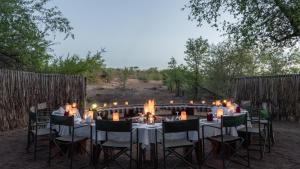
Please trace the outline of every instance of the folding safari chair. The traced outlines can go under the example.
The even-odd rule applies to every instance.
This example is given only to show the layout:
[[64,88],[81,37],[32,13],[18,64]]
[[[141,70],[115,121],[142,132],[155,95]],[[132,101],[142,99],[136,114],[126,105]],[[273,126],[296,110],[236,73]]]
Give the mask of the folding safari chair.
[[[100,153],[101,151],[105,154],[104,155],[105,158],[101,168],[109,167],[109,165],[113,162],[121,168],[125,167],[116,160],[122,155],[126,155],[129,159],[129,168],[132,168],[132,161],[134,161],[133,156],[133,134],[136,130],[137,134],[137,140],[136,144],[137,148],[137,157],[136,163],[138,167],[138,133],[137,129],[133,129],[132,126],[132,122],[131,120],[125,121],[120,121],[100,120],[96,120],[95,140],[95,144],[100,148]],[[127,133],[128,137],[127,138],[123,138],[123,141],[111,140],[108,136],[109,133],[113,133],[114,132]],[[98,141],[98,131],[104,131],[105,133],[105,140],[103,141]],[[114,150],[118,151],[116,152],[118,153],[111,154],[108,152]],[[97,166],[96,165],[95,163],[95,169]]]
[[[198,168],[186,159],[188,158],[186,157],[192,156],[193,151],[196,147],[196,146],[189,138],[189,133],[190,131],[197,132],[198,140],[199,141],[200,140],[199,125],[199,119],[189,119],[191,120],[171,121],[169,122],[163,121],[162,137],[163,157],[164,165],[164,169],[168,168],[167,167],[166,163],[167,159],[170,155],[173,155],[179,159],[187,165],[192,168]],[[166,135],[172,133],[181,133],[179,132],[184,132],[186,133],[186,137],[182,139],[177,139],[173,140],[169,139],[166,138]],[[186,148],[186,151],[182,154],[176,150],[180,148]],[[173,168],[176,168],[179,164],[180,163],[176,163]],[[199,162],[199,169],[201,164]]]
[[[86,137],[79,137],[74,135],[74,131],[75,129],[87,126],[88,125],[81,125],[77,127],[74,126],[74,116],[63,116],[51,115],[50,118],[50,128],[49,147],[49,152],[48,161],[49,167],[51,164],[51,160],[55,157],[59,155],[61,155],[65,156],[68,160],[70,160],[69,168],[72,169],[73,167],[73,154],[74,144],[77,144],[87,139]],[[53,127],[54,125],[58,125],[60,131],[61,126],[65,126],[69,127],[70,135],[64,136],[59,136],[55,133],[53,133]],[[53,144],[59,151],[57,153],[52,156],[52,148]],[[64,151],[61,147],[62,145],[67,146],[67,151]]]
[[[204,160],[203,165],[212,168],[216,168],[215,166],[211,166],[211,165],[207,163],[208,159],[211,157],[212,151],[210,151],[206,156],[204,151],[205,145],[205,128],[207,127],[214,128],[220,130],[220,135],[216,136],[206,138],[212,142],[215,142],[219,144],[221,149],[222,167],[226,169],[230,162],[234,162],[248,167],[250,166],[249,153],[248,147],[246,147],[246,155],[241,155],[239,151],[242,147],[243,149],[243,144],[245,140],[243,137],[236,136],[232,136],[229,132],[231,127],[237,128],[239,126],[244,125],[245,127],[245,132],[248,132],[247,119],[247,115],[245,114],[239,114],[241,115],[229,116],[222,116],[221,119],[221,125],[220,127],[213,125],[206,124],[202,125],[202,136],[203,154],[203,158]],[[228,151],[229,150],[233,151],[233,155],[232,153],[230,157],[228,157],[228,161],[226,161],[225,156],[226,147]],[[239,161],[236,161],[235,157],[237,157],[242,160],[246,162],[248,164],[244,164]]]

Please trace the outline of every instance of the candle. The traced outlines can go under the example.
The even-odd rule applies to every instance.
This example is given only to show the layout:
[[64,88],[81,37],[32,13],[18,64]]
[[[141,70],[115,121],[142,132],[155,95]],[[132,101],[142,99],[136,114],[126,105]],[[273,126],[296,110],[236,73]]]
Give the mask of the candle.
[[97,108],[97,104],[95,103],[94,102],[91,106],[92,109],[96,109]]
[[222,115],[223,117],[224,111],[222,108],[218,108],[217,111],[217,118],[220,119],[221,117]]
[[112,116],[112,120],[115,121],[119,121],[119,113],[118,112],[114,112]]
[[72,103],[72,108],[76,108],[77,107],[77,103],[73,102],[75,103]]
[[181,114],[181,120],[187,120],[187,116],[186,111],[182,111]]
[[149,124],[153,124],[154,122],[154,118],[151,114],[149,117]]

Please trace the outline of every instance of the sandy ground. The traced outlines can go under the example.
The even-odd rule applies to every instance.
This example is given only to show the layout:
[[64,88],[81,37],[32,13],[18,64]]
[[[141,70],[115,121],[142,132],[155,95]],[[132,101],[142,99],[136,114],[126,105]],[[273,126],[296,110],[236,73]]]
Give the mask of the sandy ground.
[[[276,137],[276,144],[272,148],[271,153],[266,153],[264,158],[261,160],[251,159],[251,168],[256,169],[264,168],[269,169],[295,169],[300,168],[300,124],[298,123],[279,122],[275,122],[274,125]],[[33,154],[25,152],[26,140],[26,129],[20,129],[12,131],[0,133],[0,169],[32,169],[49,168],[47,164],[47,152],[45,147],[43,151],[38,152],[38,157],[36,161],[33,160]],[[65,164],[58,164],[55,159],[51,168],[55,169],[68,168]],[[81,165],[83,161],[84,162],[89,162],[87,157],[79,156],[80,160],[76,160],[75,161],[75,165],[77,168],[79,161]],[[251,152],[251,157],[255,158],[259,156],[256,152]],[[244,168],[235,164],[232,168]],[[159,166],[163,166],[162,165],[161,159]],[[180,167],[183,169],[187,167]]]

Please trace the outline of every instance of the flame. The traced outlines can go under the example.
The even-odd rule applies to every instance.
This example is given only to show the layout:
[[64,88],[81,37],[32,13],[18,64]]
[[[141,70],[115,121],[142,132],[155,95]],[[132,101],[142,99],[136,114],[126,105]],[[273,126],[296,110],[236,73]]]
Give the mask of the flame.
[[149,114],[155,115],[155,101],[153,100],[148,100],[148,102],[144,104],[144,111],[145,115],[147,113],[151,113]]
[[217,112],[217,118],[220,119],[222,115],[223,117],[224,114],[224,110],[222,108],[218,108],[216,114]]
[[86,119],[89,117],[91,118],[89,119],[93,119],[93,113],[94,115],[93,111],[86,111],[83,116],[85,120]]
[[220,100],[216,100],[215,102],[216,106],[221,106],[222,104]]
[[235,108],[235,106],[231,103],[233,102],[229,101],[226,103],[226,106],[229,111],[230,112],[234,112]]

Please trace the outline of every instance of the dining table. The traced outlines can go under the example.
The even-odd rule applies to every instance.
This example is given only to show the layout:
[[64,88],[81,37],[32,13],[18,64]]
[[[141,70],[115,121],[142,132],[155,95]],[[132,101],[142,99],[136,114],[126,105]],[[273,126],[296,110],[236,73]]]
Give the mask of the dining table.
[[[145,152],[150,150],[150,159],[153,159],[153,146],[158,143],[161,143],[162,137],[162,122],[158,122],[153,124],[142,123],[132,122],[132,128],[136,130],[133,134],[133,142],[137,142],[137,134],[138,136],[138,141],[140,146],[141,152]],[[93,144],[96,138],[95,129],[95,122],[88,120],[81,119],[83,120],[76,119],[74,123],[75,127],[84,126],[84,127],[77,128],[74,132],[74,135],[84,137],[90,138],[90,146],[91,162],[93,159]],[[211,121],[209,121],[205,118],[199,118],[199,131],[200,135],[199,138],[203,140],[202,131],[202,126],[207,124],[211,126],[221,127],[221,119],[215,118]],[[108,139],[116,141],[129,141],[130,137],[130,133],[114,132],[107,133]],[[210,127],[206,127],[204,130],[204,138],[220,135],[222,130]],[[166,139],[171,140],[181,139],[186,138],[186,132],[180,133],[172,133],[166,134]],[[70,134],[70,129],[66,126],[53,126],[58,131],[60,136],[65,136]],[[194,131],[189,131],[188,135],[190,140],[196,142],[201,143],[198,138],[198,132]],[[240,126],[237,128],[233,127],[226,129],[226,132],[233,136],[238,136],[237,129],[245,126]],[[105,131],[97,131],[97,141],[105,141],[106,135]],[[228,116],[237,116],[242,114],[249,113],[245,110],[243,110],[239,113],[232,113]],[[140,156],[140,160],[146,161],[144,155]],[[175,118],[171,119],[166,119],[172,122]],[[251,123],[248,123],[248,127],[251,127]],[[192,118],[198,118],[193,116]],[[225,131],[225,127],[223,130]]]

